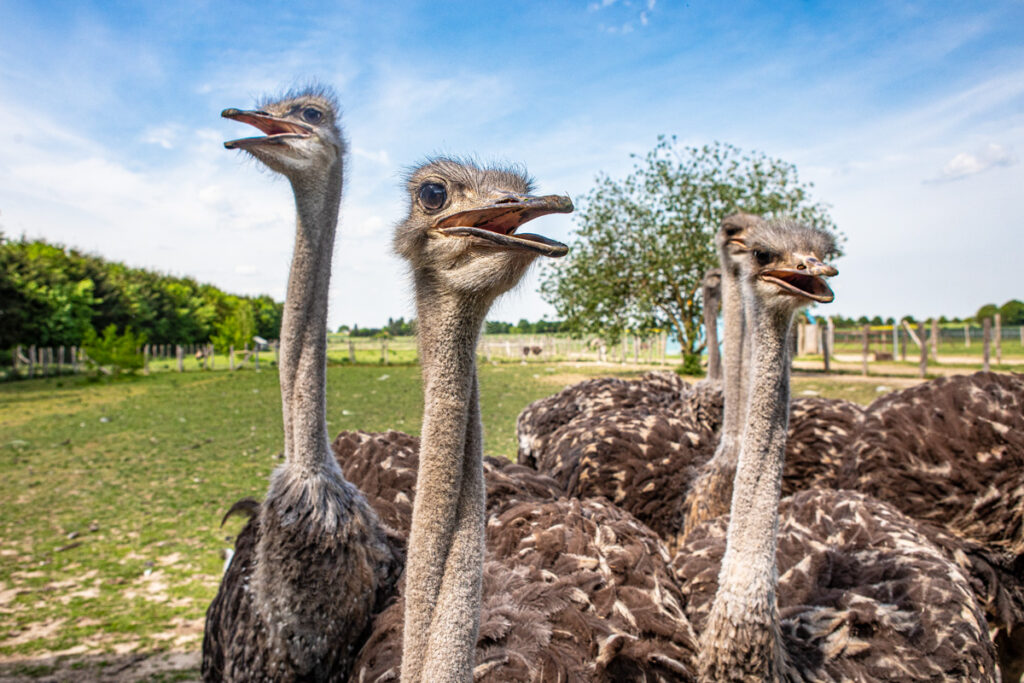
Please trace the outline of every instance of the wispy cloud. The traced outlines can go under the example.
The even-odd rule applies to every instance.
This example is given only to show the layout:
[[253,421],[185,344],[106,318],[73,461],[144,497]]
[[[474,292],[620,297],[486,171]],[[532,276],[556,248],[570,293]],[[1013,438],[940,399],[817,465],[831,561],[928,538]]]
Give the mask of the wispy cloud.
[[985,172],[997,167],[1005,167],[1016,163],[1017,159],[1011,150],[999,144],[991,143],[974,153],[962,152],[957,154],[944,165],[937,176],[924,182],[950,182]]

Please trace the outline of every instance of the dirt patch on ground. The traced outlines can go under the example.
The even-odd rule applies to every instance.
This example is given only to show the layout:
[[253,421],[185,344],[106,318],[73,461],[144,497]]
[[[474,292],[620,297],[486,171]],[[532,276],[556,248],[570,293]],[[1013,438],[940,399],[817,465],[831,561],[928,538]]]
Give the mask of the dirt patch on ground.
[[150,681],[200,681],[200,650],[192,651],[144,652],[126,654],[72,655],[48,656],[29,659],[8,660],[0,662],[0,680],[13,683],[48,681],[68,681],[77,683],[86,681],[119,682]]

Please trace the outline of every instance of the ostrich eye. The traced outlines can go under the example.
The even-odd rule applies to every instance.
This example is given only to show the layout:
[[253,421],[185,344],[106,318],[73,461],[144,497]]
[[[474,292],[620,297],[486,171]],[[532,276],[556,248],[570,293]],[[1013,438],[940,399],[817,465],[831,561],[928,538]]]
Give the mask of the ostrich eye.
[[753,253],[757,261],[760,266],[765,266],[769,264],[772,260],[772,256],[771,252],[758,250]]
[[314,108],[309,108],[303,109],[302,118],[307,122],[313,124],[319,123],[323,116],[322,112]]
[[446,203],[447,195],[445,188],[441,184],[435,183],[426,183],[419,188],[418,195],[421,205],[428,210],[436,210],[441,208]]

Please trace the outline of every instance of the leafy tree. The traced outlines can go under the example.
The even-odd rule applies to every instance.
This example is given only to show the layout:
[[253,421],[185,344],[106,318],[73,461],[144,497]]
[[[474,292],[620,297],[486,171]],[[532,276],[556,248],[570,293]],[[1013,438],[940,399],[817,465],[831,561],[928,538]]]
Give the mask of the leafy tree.
[[245,345],[251,343],[255,332],[255,322],[251,307],[242,302],[235,309],[234,313],[217,326],[216,332],[211,339],[217,351],[226,354],[231,346],[240,351]]
[[88,328],[83,338],[82,345],[91,365],[102,371],[117,374],[123,371],[131,373],[144,367],[144,357],[140,350],[146,339],[144,334],[135,335],[130,327],[122,334],[118,336],[116,325],[112,324],[105,328],[101,337],[92,328]]
[[999,310],[1002,319],[1002,323],[1006,325],[1017,325],[1024,324],[1024,302],[1015,299],[1007,302],[1002,305]]
[[992,318],[999,310],[995,304],[986,304],[979,309],[975,315],[975,319],[979,324],[986,318]]
[[701,282],[705,271],[718,264],[713,239],[722,217],[739,210],[767,216],[786,215],[829,229],[835,229],[824,205],[810,201],[810,184],[800,183],[795,166],[757,152],[748,153],[728,144],[716,143],[698,148],[679,146],[675,138],[662,137],[646,156],[637,159],[632,172],[620,181],[600,174],[577,215],[578,229],[569,256],[547,267],[542,279],[542,296],[555,306],[566,330],[575,335],[594,333],[614,339],[626,332],[668,327],[679,340],[685,357],[699,355],[705,346],[702,324]]

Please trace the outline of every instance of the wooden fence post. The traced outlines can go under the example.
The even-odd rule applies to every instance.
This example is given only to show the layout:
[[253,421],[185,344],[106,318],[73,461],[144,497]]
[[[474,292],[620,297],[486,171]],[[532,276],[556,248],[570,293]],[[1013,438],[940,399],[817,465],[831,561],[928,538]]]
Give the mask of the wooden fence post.
[[235,360],[234,349],[233,345],[229,345],[228,355],[229,359],[229,370],[234,371],[235,369]]
[[918,335],[921,341],[920,349],[921,349],[919,368],[919,377],[924,378],[927,373],[928,351],[928,346],[925,342],[925,326],[923,321],[918,323]]
[[145,344],[143,347],[144,364],[143,371],[144,374],[149,374],[150,344]]
[[662,332],[660,337],[661,347],[661,364],[663,365],[667,364],[667,346],[668,332]]
[[990,367],[990,356],[991,334],[991,319],[986,317],[983,321],[983,371],[989,371]]
[[870,326],[866,323],[862,328],[862,375],[867,376],[869,371],[868,362],[868,356],[870,348],[870,341],[869,337],[870,333]]
[[901,362],[905,362],[906,360],[907,335],[906,335],[901,332],[899,335],[900,345],[900,358]]
[[350,364],[355,364],[355,351],[354,342],[350,339],[348,342],[348,355]]
[[824,373],[830,373],[830,363],[831,347],[829,343],[829,334],[831,326],[831,318],[828,318],[826,326],[817,326],[820,331],[821,338],[820,342],[824,365]]
[[79,370],[79,359],[80,349],[76,346],[71,346],[71,352],[72,372],[77,374]]
[[635,365],[639,365],[639,346],[640,346],[638,337],[634,334],[632,337],[633,349],[633,361]]
[[178,372],[184,372],[184,366],[183,362],[184,358],[184,348],[180,345],[176,345],[176,353]]
[[388,354],[388,342],[387,338],[382,338],[381,342],[381,346],[382,360],[384,365],[388,365],[389,361]]
[[969,324],[965,322],[964,327],[964,344],[965,348],[970,348],[970,339]]
[[931,341],[932,353],[934,361],[938,364],[938,353],[939,331],[938,323],[936,318],[931,318],[931,334],[932,338]]
[[65,351],[65,347],[62,345],[58,347],[58,353],[56,361],[57,371],[58,376],[63,375],[63,370]]
[[897,359],[899,351],[899,340],[898,323],[894,318],[894,322],[892,328],[892,354],[894,362]]
[[994,316],[995,323],[994,328],[996,362],[997,364],[1001,364],[1002,360],[1001,345],[1001,315],[998,311]]

